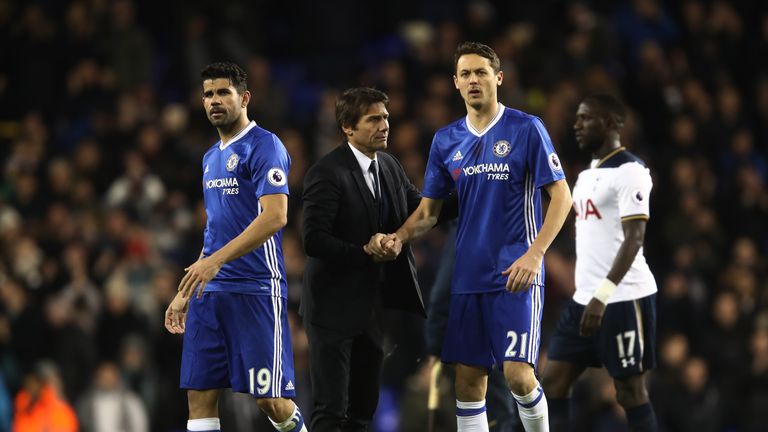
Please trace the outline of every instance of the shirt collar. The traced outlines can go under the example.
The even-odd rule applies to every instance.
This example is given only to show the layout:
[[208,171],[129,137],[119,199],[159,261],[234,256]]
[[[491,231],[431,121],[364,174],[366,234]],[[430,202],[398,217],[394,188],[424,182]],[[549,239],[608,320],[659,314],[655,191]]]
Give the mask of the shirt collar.
[[[370,158],[352,145],[348,141],[348,145],[352,151],[363,173],[363,174],[367,174],[369,170],[370,166],[372,160],[377,161],[377,157],[374,153],[374,159]],[[378,168],[378,161],[377,166]]]
[[497,111],[493,118],[485,128],[481,131],[476,130],[471,124],[468,114],[465,118],[465,123],[468,130],[474,135],[478,137],[482,136],[494,126],[500,120],[503,115],[505,110],[505,106],[499,102],[497,102]]
[[246,134],[254,127],[256,126],[256,122],[253,120],[251,120],[248,125],[239,132],[231,139],[225,144],[222,142],[219,143],[220,150],[223,150],[230,145],[240,139]]

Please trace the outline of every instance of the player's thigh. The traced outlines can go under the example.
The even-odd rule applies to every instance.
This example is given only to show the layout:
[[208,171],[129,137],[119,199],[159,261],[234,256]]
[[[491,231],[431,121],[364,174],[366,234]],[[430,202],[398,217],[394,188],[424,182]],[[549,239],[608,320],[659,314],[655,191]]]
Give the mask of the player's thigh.
[[485,319],[485,312],[483,306],[483,294],[452,294],[445,334],[441,360],[445,363],[470,365],[489,369],[494,363],[492,344]]
[[562,361],[548,359],[543,371],[542,384],[544,390],[548,397],[559,398],[565,398],[569,395],[573,384],[587,367],[578,364]]
[[233,391],[250,394],[258,398],[295,397],[292,347],[287,316],[288,312],[286,299],[274,296],[227,293],[222,295],[217,310],[227,344],[231,386]]
[[526,363],[536,367],[540,342],[541,316],[543,309],[543,286],[532,285],[530,289],[516,293],[501,291],[484,294],[483,309],[487,332],[491,338],[493,354],[497,364],[505,362],[513,362]]
[[[586,337],[580,335],[581,317],[584,312],[584,305],[580,305],[571,299],[561,312],[554,332],[549,340],[549,348],[547,352],[547,366],[544,371],[544,381],[553,382],[546,377],[554,378],[555,373],[560,377],[560,371],[548,373],[549,364],[554,361],[571,364],[581,371],[588,367],[600,367],[601,363],[598,354],[598,335]],[[564,365],[554,366],[560,370]]]
[[196,390],[206,390],[224,388],[229,386],[228,360],[226,343],[216,311],[218,293],[205,292],[201,298],[191,298],[183,341],[183,346],[180,373],[180,388]]
[[598,333],[599,356],[601,361],[613,378],[623,378],[638,375],[649,369],[655,368],[655,347],[656,341],[655,332],[656,324],[655,295],[639,299],[609,304],[606,309],[601,327]]

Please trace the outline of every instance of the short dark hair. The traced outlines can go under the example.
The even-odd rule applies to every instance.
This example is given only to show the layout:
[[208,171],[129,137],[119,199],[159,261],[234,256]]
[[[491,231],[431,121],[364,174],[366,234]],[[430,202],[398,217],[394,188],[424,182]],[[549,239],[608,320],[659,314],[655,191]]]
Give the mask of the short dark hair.
[[481,43],[467,41],[461,43],[457,48],[454,57],[454,71],[457,71],[458,63],[461,56],[469,54],[475,54],[488,59],[492,68],[496,73],[501,70],[500,59],[493,49],[486,45]]
[[627,113],[626,105],[618,98],[608,93],[595,93],[585,97],[582,102],[600,111],[601,116],[606,117],[612,117],[617,126],[619,127],[623,126]]
[[335,109],[337,124],[343,134],[343,126],[354,127],[358,122],[370,105],[377,103],[382,103],[386,106],[389,101],[388,96],[383,92],[373,88],[366,87],[350,88],[343,92],[336,102],[336,109]]
[[241,94],[247,90],[247,74],[241,67],[234,63],[230,62],[218,62],[207,65],[201,72],[202,81],[223,78],[228,79],[233,87]]

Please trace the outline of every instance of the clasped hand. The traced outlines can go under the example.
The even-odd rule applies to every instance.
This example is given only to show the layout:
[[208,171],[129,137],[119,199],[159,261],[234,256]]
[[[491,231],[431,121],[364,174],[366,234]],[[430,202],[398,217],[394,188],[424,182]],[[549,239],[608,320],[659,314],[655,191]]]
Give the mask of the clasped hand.
[[402,241],[394,234],[388,234],[376,233],[371,238],[367,244],[363,246],[363,249],[367,254],[372,256],[375,262],[381,262],[390,261],[396,259],[402,249]]

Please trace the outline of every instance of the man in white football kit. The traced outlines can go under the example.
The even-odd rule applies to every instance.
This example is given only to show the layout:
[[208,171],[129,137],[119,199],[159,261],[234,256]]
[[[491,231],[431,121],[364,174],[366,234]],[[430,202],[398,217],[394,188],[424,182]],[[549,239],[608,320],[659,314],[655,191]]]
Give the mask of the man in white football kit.
[[646,224],[649,219],[649,200],[652,184],[650,172],[643,162],[620,145],[620,130],[624,123],[625,107],[616,98],[606,95],[592,95],[584,99],[578,108],[574,128],[580,149],[591,153],[593,158],[589,168],[580,173],[573,191],[574,206],[576,214],[576,250],[575,295],[563,312],[550,344],[548,359],[543,378],[543,386],[548,398],[552,431],[568,430],[570,395],[572,385],[586,368],[605,366],[614,380],[618,401],[626,411],[630,431],[657,431],[655,414],[649,401],[644,381],[644,373],[655,366],[656,283],[642,253]]

